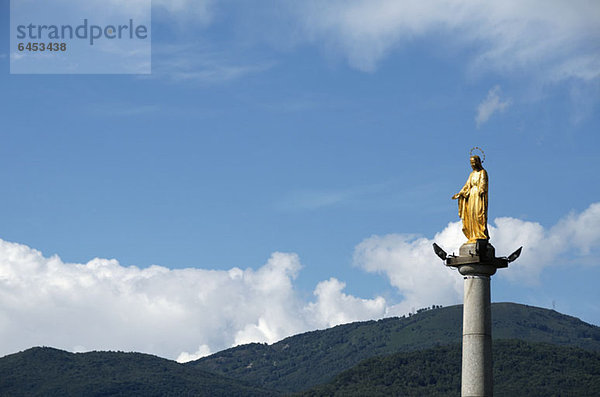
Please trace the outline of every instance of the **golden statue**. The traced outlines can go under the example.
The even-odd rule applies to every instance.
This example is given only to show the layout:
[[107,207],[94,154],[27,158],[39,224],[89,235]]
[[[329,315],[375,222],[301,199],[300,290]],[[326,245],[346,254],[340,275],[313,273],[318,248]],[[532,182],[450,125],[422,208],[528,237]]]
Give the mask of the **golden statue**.
[[476,155],[471,155],[470,160],[471,166],[473,170],[470,174],[464,186],[452,199],[458,199],[458,212],[463,224],[463,232],[468,239],[468,243],[474,243],[479,239],[489,240],[489,235],[487,227],[488,197],[488,176],[486,171],[482,166],[482,161],[480,157]]

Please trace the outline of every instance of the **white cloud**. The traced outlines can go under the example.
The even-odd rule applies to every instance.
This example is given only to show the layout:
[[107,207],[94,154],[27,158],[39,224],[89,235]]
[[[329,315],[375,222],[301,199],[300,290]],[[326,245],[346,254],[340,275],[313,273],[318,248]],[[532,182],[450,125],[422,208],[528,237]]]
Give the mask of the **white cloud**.
[[443,37],[444,43],[455,48],[467,47],[472,48],[470,62],[474,71],[489,70],[500,72],[523,70],[548,78],[559,79],[574,77],[583,79],[598,78],[600,71],[600,56],[595,45],[600,39],[597,23],[600,18],[600,5],[594,1],[578,0],[570,2],[540,0],[524,2],[513,0],[499,2],[477,1],[439,1],[435,2],[382,0],[334,1],[314,1],[294,2],[291,8],[297,16],[303,32],[309,40],[324,45],[330,50],[342,52],[354,67],[367,71],[374,70],[379,62],[389,53],[406,43],[432,37]]
[[[460,245],[466,240],[462,233],[460,221],[450,224],[432,239],[410,235],[400,235],[394,234],[367,238],[356,247],[354,255],[355,264],[368,272],[384,274],[403,296],[404,300],[389,309],[389,313],[402,314],[416,308],[439,304],[446,305],[460,303],[462,294],[462,279],[456,271],[445,267],[433,251],[432,244],[436,242],[449,253],[457,253]],[[520,246],[524,247],[520,258],[509,266],[509,270],[500,270],[497,277],[505,277],[513,283],[534,284],[538,282],[541,271],[546,267],[561,264],[582,264],[587,256],[600,254],[600,203],[595,203],[580,214],[571,214],[561,220],[553,228],[546,229],[538,223],[525,221],[513,218],[497,218],[490,227],[491,243],[496,247],[496,256],[507,256]]]
[[[196,269],[171,270],[157,265],[144,269],[122,266],[115,260],[95,259],[85,264],[64,263],[57,255],[46,259],[40,252],[23,245],[0,241],[0,338],[3,342],[0,355],[39,345],[48,345],[69,350],[132,350],[146,352],[183,361],[196,358],[238,344],[252,342],[273,342],[293,334],[317,328],[324,328],[346,321],[364,320],[383,316],[386,302],[381,298],[370,300],[357,299],[342,293],[343,285],[334,279],[317,286],[315,302],[301,302],[294,289],[293,281],[302,266],[296,254],[274,253],[266,264],[256,270],[234,268],[227,271]],[[326,285],[336,286],[333,290]]]
[[580,214],[572,213],[565,218],[553,229],[553,233],[560,239],[568,242],[568,244],[579,249],[580,254],[590,254],[594,249],[598,250],[600,246],[600,203],[593,203],[590,207]]
[[524,221],[512,218],[499,218],[495,220],[495,227],[491,228],[490,233],[494,240],[497,251],[504,252],[508,254],[520,246],[524,246],[523,253],[519,259],[511,268],[510,272],[501,272],[502,276],[514,281],[519,281],[534,283],[538,282],[540,274],[545,267],[561,264],[586,264],[588,258],[596,257],[600,252],[600,203],[593,203],[584,211],[578,214],[572,213],[562,219],[553,227],[546,229],[538,223]]
[[[365,71],[374,71],[382,60],[409,43],[423,46],[428,52],[454,54],[465,59],[467,74],[475,76],[491,72],[503,75],[515,73],[542,84],[574,79],[585,83],[600,77],[600,54],[597,50],[600,34],[597,23],[600,18],[600,6],[597,1],[575,0],[570,2],[537,0],[525,2],[514,0],[495,2],[472,0],[426,2],[417,0],[398,1],[394,0],[328,0],[282,1],[274,3],[215,2],[211,0],[154,0],[155,17],[162,22],[176,26],[175,32],[179,35],[178,44],[198,43],[208,38],[199,31],[212,24],[228,23],[237,41],[224,47],[234,54],[233,59],[202,63],[205,55],[192,47],[174,58],[170,55],[154,56],[153,72],[157,72],[158,62],[167,60],[162,71],[179,81],[224,82],[272,68],[272,61],[239,61],[239,51],[263,47],[265,43],[284,52],[307,43],[320,47],[327,56],[342,56],[352,67]],[[182,64],[190,60],[196,65],[170,65],[170,58]],[[159,48],[156,42],[153,49]]]
[[477,127],[480,127],[483,123],[487,122],[492,115],[497,112],[503,112],[512,102],[510,98],[503,101],[500,98],[501,91],[500,87],[497,85],[488,91],[487,97],[478,105],[477,111],[477,115],[475,119]]
[[193,361],[197,360],[201,358],[209,355],[213,353],[211,352],[210,348],[206,345],[201,345],[195,353],[182,352],[177,358],[176,361],[182,363]]
[[[449,252],[456,252],[464,239],[459,222],[453,222],[432,239],[411,235],[372,236],[357,245],[354,256],[355,263],[364,270],[385,275],[402,296],[402,300],[392,305],[383,298],[363,299],[344,293],[345,283],[332,277],[317,284],[312,302],[301,299],[294,287],[294,281],[302,266],[297,255],[288,253],[274,253],[265,264],[257,269],[206,270],[193,268],[176,270],[155,266],[143,268],[121,266],[118,261],[97,258],[85,264],[64,263],[58,256],[45,257],[38,251],[21,244],[0,241],[0,356],[41,344],[73,351],[104,350],[142,351],[184,362],[242,343],[255,342],[274,342],[292,334],[354,321],[406,314],[414,309],[437,304],[446,305],[460,303],[462,294],[462,280],[456,271],[445,267],[432,251],[432,242],[436,242]],[[523,244],[524,248],[520,259],[496,275],[514,283],[536,283],[543,268],[561,264],[575,267],[600,254],[600,203],[595,203],[582,212],[568,215],[549,229],[537,223],[511,218],[497,218],[489,228],[497,255],[507,255]],[[598,261],[589,261],[592,267]]]
[[[442,42],[450,51],[468,49],[467,59],[473,72],[492,71],[502,73],[522,70],[534,77],[546,80],[581,79],[586,81],[600,77],[600,54],[597,50],[600,33],[596,23],[600,18],[600,6],[597,1],[577,0],[566,2],[558,0],[537,0],[524,2],[516,0],[497,1],[469,0],[427,2],[416,0],[328,0],[283,1],[273,4],[214,2],[210,0],[154,0],[154,8],[165,10],[178,21],[193,20],[196,25],[204,26],[216,20],[215,15],[227,15],[239,19],[235,24],[242,29],[248,30],[242,39],[265,41],[282,48],[309,42],[324,48],[327,54],[336,53],[342,54],[354,68],[372,72],[387,55],[408,43],[426,39],[435,39],[427,45],[439,46]],[[431,51],[440,51],[438,46]]]
[[317,324],[325,324],[328,328],[339,324],[352,322],[362,319],[377,319],[381,318],[386,314],[387,308],[385,299],[378,297],[372,300],[353,297],[342,292],[346,284],[334,278],[330,278],[329,280],[320,282],[315,289],[314,294],[318,298],[316,302],[309,304],[306,308],[307,311]]
[[449,252],[457,252],[463,239],[460,223],[450,223],[443,232],[437,234],[433,240],[413,235],[402,235],[394,234],[367,238],[356,247],[354,255],[354,262],[358,266],[369,272],[384,274],[395,288],[402,294],[404,299],[394,307],[389,309],[391,314],[405,314],[417,308],[438,304],[446,305],[459,303],[462,295],[462,279],[455,270],[445,267],[438,257],[433,252],[432,243],[436,242]]

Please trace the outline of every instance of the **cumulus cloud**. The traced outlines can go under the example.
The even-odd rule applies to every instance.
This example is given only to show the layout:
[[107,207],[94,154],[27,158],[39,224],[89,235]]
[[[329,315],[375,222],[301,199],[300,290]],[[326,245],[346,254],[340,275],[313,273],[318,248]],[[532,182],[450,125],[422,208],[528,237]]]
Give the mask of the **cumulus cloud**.
[[572,213],[563,218],[555,225],[547,229],[538,223],[524,221],[513,218],[499,218],[495,220],[495,227],[489,229],[498,251],[509,253],[520,245],[525,247],[521,256],[509,272],[502,272],[502,277],[506,277],[514,281],[520,280],[525,282],[536,283],[542,270],[546,267],[561,264],[586,264],[591,257],[596,257],[600,252],[600,203],[594,203],[581,213]]
[[366,301],[343,294],[343,284],[333,278],[316,287],[314,302],[301,302],[294,289],[293,281],[302,267],[296,254],[274,253],[264,265],[255,270],[234,268],[227,271],[198,269],[173,270],[157,266],[142,269],[121,266],[117,260],[95,259],[85,264],[64,263],[58,256],[47,258],[38,251],[23,245],[0,240],[0,338],[3,342],[0,355],[39,345],[48,345],[73,351],[100,350],[142,351],[182,361],[191,360],[234,345],[251,342],[274,342],[292,334],[345,322],[382,317],[385,311],[385,301],[381,298]]
[[[382,298],[364,299],[344,293],[345,283],[332,277],[317,284],[312,301],[303,300],[294,288],[294,281],[302,267],[297,254],[274,252],[266,263],[256,269],[211,270],[192,268],[175,270],[157,266],[145,268],[125,267],[115,260],[96,258],[84,264],[65,263],[58,256],[44,257],[41,252],[24,245],[0,240],[0,356],[34,346],[47,345],[72,351],[105,350],[141,351],[186,362],[235,345],[251,342],[274,342],[293,334],[355,321],[405,314],[419,308],[438,304],[447,305],[461,303],[462,279],[456,271],[443,266],[432,250],[432,242],[436,242],[448,252],[457,252],[464,239],[460,222],[453,222],[431,239],[414,235],[390,235],[369,237],[355,247],[354,262],[364,271],[383,274],[402,296],[399,302],[389,302]],[[514,283],[535,283],[544,268],[560,264],[573,266],[598,265],[597,261],[586,260],[600,255],[600,203],[594,203],[583,212],[569,214],[552,227],[546,229],[538,223],[511,218],[497,218],[490,225],[490,234],[498,255],[507,255],[520,246],[525,246],[522,255],[508,270],[497,274]]]
[[417,308],[438,304],[446,305],[459,303],[462,292],[462,279],[457,272],[442,265],[441,261],[433,252],[432,245],[434,241],[443,247],[449,252],[457,252],[463,240],[460,222],[449,224],[442,232],[437,234],[433,239],[411,235],[401,234],[393,234],[382,236],[373,236],[364,240],[355,248],[354,259],[355,264],[366,271],[385,275],[393,286],[402,294],[404,300],[389,309],[391,314],[404,314],[412,311]]
[[306,311],[315,322],[319,324],[327,324],[328,328],[336,325],[356,321],[356,319],[375,319],[383,317],[387,310],[386,301],[381,296],[371,300],[357,298],[343,293],[346,284],[334,278],[319,283],[314,292],[318,299],[306,307]]
[[201,345],[198,350],[194,353],[182,352],[176,359],[177,362],[183,363],[191,361],[194,361],[206,356],[210,355],[212,353],[209,346],[205,345]]
[[477,127],[480,127],[483,123],[487,122],[492,115],[497,112],[502,112],[512,103],[511,99],[507,99],[502,101],[500,97],[501,91],[500,86],[497,85],[488,91],[487,97],[478,105],[477,111],[477,115],[475,119]]
[[[388,309],[388,313],[403,314],[416,308],[439,304],[446,305],[460,303],[462,294],[462,277],[454,270],[444,267],[438,257],[433,253],[432,244],[436,242],[449,253],[458,253],[458,249],[465,240],[460,222],[453,222],[432,239],[411,235],[402,235],[394,234],[367,238],[356,247],[354,255],[354,263],[366,271],[385,275],[391,283],[404,297],[402,301]],[[539,279],[539,275],[545,267],[560,264],[578,264],[585,263],[585,257],[600,254],[600,203],[595,203],[580,214],[573,213],[562,219],[554,226],[547,229],[538,223],[505,217],[496,219],[489,225],[491,242],[495,247],[497,256],[509,255],[520,246],[524,247],[521,257],[510,266],[510,271],[500,271],[496,277],[505,277],[515,283],[535,284]]]

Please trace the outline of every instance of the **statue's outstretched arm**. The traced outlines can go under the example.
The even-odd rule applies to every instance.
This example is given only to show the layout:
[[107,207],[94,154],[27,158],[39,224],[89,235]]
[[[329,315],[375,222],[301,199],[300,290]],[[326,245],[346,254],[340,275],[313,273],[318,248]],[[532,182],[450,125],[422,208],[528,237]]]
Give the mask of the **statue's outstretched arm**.
[[466,198],[468,197],[468,195],[470,188],[470,175],[465,184],[459,192],[452,196],[452,199],[457,199],[461,197]]

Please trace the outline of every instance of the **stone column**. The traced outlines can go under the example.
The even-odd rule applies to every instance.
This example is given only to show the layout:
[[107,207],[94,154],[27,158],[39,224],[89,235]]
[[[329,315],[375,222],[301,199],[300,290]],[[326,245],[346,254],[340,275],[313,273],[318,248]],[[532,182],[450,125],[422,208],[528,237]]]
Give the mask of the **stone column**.
[[491,397],[493,393],[492,354],[491,319],[490,275],[465,275],[464,280],[463,334],[461,397]]
[[464,276],[463,334],[461,397],[493,397],[492,331],[491,312],[490,280],[492,275],[500,268],[506,268],[509,262],[508,258],[495,258],[495,248],[486,240],[477,240],[477,242],[463,244],[460,248],[458,256],[451,255],[446,257],[446,265],[457,268],[460,274]]

